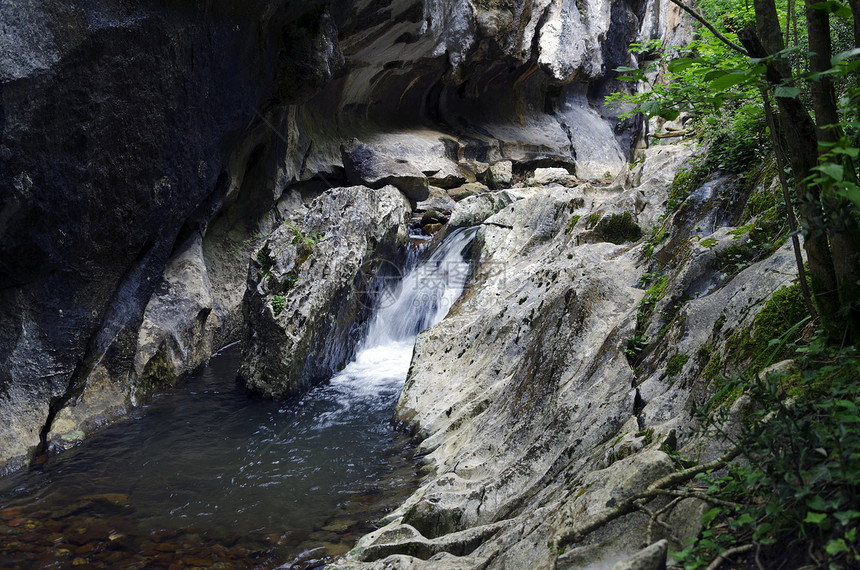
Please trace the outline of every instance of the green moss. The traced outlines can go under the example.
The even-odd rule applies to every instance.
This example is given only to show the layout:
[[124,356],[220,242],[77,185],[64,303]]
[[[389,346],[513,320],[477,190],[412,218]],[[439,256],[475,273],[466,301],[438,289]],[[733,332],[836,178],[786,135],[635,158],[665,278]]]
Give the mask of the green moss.
[[640,437],[644,437],[644,442],[643,442],[645,446],[649,445],[653,442],[653,438],[654,434],[653,429],[646,429],[648,430],[643,430],[636,433],[635,437],[639,438]]
[[271,251],[267,243],[256,253],[256,258],[261,267],[260,272],[260,277],[266,277],[270,275],[271,269],[274,263],[273,259],[271,257]]
[[772,354],[773,350],[770,346],[770,341],[781,337],[796,324],[808,315],[799,283],[781,288],[775,292],[756,316],[753,325],[751,335],[741,334],[739,356],[741,360],[751,359],[750,372],[755,373],[761,371],[766,365],[789,357],[794,353],[790,345],[800,338],[800,330],[795,331],[776,355]]
[[746,224],[748,225],[741,226],[733,229],[728,232],[731,235],[736,236],[735,239],[740,236],[749,233],[755,228],[755,224]]
[[665,294],[668,283],[668,275],[663,275],[652,284],[646,292],[640,304],[637,314],[637,324],[644,327],[652,315],[656,304]]
[[590,215],[586,218],[585,225],[585,229],[589,230],[596,226],[600,218],[599,214],[595,213]]
[[608,217],[601,219],[594,230],[595,236],[602,240],[619,245],[628,241],[636,241],[642,237],[642,229],[635,221],[632,212],[625,212],[621,214],[613,214]]
[[575,500],[582,496],[594,483],[594,481],[582,487],[577,491],[577,492],[574,497],[573,500]]
[[707,238],[703,240],[699,243],[704,247],[711,248],[715,246],[718,242],[719,241],[713,238]]
[[710,358],[712,353],[710,345],[705,345],[698,348],[695,354],[695,359],[697,363],[702,364],[708,362]]
[[710,382],[717,378],[721,371],[723,365],[720,353],[714,353],[711,357],[702,375],[704,379]]
[[746,191],[749,195],[743,215],[743,220],[747,220],[765,213],[775,208],[784,209],[780,186],[771,187],[770,182],[778,175],[776,160],[772,158],[763,163],[762,167],[755,171],[746,173],[744,179]]
[[720,392],[724,387],[721,382],[718,381],[716,385],[719,396],[712,400],[711,404],[712,410],[722,406],[730,406],[741,396],[743,392],[741,388],[736,388],[720,393]]
[[709,169],[699,156],[690,160],[689,166],[679,169],[674,178],[669,190],[669,197],[667,205],[667,213],[675,212],[693,191],[704,183],[709,173]]
[[573,215],[575,216],[572,216],[567,227],[565,231],[565,233],[570,233],[576,225],[580,219],[582,217],[578,215]]
[[667,364],[666,373],[668,377],[674,376],[678,374],[689,359],[689,355],[681,353],[675,355],[671,358]]
[[651,259],[656,248],[669,234],[664,228],[663,226],[655,226],[646,240],[641,254],[644,259]]

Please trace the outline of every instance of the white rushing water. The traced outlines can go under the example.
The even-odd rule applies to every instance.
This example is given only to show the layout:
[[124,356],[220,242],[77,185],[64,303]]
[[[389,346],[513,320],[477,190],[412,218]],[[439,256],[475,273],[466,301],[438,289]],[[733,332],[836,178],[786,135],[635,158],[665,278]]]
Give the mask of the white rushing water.
[[418,333],[441,321],[464,290],[470,266],[464,258],[464,252],[475,237],[476,228],[456,230],[424,260],[418,263],[401,279],[395,281],[379,295],[379,304],[354,360],[332,378],[324,389],[327,396],[337,400],[339,407],[320,418],[319,427],[323,428],[334,422],[348,421],[346,417],[354,413],[353,406],[387,407],[400,391],[407,375],[414,345]]

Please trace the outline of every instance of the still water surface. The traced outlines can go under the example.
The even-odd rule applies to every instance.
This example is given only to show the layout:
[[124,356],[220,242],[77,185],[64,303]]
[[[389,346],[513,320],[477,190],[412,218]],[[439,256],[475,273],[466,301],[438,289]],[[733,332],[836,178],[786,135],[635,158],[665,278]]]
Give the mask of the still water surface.
[[444,316],[465,285],[468,266],[462,257],[475,232],[458,231],[386,292],[354,361],[327,382],[287,402],[273,402],[247,398],[235,381],[239,358],[238,346],[227,347],[212,357],[211,362],[191,379],[135,411],[129,419],[88,438],[85,443],[49,460],[46,464],[0,481],[0,562],[3,567],[124,567],[128,568],[208,566],[215,568],[277,567],[314,567],[352,547],[356,539],[414,490],[416,483],[406,438],[390,425],[393,409],[407,373],[416,334]]

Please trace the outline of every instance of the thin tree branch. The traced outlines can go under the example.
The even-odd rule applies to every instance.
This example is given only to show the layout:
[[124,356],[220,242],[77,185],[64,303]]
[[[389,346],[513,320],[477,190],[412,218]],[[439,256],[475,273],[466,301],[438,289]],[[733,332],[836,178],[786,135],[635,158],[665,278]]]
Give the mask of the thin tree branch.
[[706,18],[680,0],[669,0],[678,6],[689,14],[703,25],[721,41],[730,48],[744,56],[749,57],[751,56],[744,48],[730,40],[716,29]]
[[710,462],[694,466],[665,476],[653,483],[643,492],[625,499],[608,511],[596,517],[589,523],[579,528],[575,528],[558,538],[557,545],[561,546],[580,541],[583,537],[610,522],[634,511],[641,505],[656,496],[663,494],[664,489],[689,480],[699,474],[710,470],[722,468],[740,454],[742,449],[736,445],[718,458]]
[[736,503],[719,499],[706,494],[701,493],[687,492],[671,490],[658,489],[653,491],[654,494],[659,495],[663,495],[675,497],[682,499],[688,498],[697,499],[710,504],[727,508],[736,508],[734,507],[745,506],[740,503]]
[[649,523],[647,528],[645,544],[646,546],[652,544],[653,534],[653,527],[655,523],[661,526],[668,532],[669,536],[679,544],[683,543],[675,536],[673,528],[664,522],[659,520],[659,517],[666,512],[672,509],[685,498],[683,497],[676,497],[665,506],[657,511],[652,512],[643,506],[638,507],[650,515]]
[[727,550],[722,553],[709,564],[706,570],[716,570],[724,561],[728,560],[731,556],[748,552],[754,548],[754,544],[746,544],[741,546],[735,547]]

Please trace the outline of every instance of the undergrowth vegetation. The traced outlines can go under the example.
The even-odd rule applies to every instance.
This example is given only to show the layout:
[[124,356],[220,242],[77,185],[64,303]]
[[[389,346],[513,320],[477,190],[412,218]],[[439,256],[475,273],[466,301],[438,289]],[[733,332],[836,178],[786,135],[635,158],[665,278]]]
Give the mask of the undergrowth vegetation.
[[[729,452],[672,490],[678,496],[696,496],[706,503],[702,532],[671,555],[687,569],[715,568],[726,562],[740,568],[860,568],[860,356],[860,181],[857,164],[860,154],[860,28],[853,27],[860,4],[839,2],[800,3],[777,0],[700,0],[696,9],[684,7],[701,24],[695,42],[685,47],[663,46],[658,40],[632,46],[637,66],[619,68],[623,79],[648,83],[643,91],[609,97],[650,117],[654,126],[675,121],[671,126],[708,147],[679,172],[669,190],[666,214],[646,238],[641,253],[649,265],[649,287],[638,310],[636,331],[626,347],[632,364],[642,360],[650,341],[645,334],[656,304],[665,294],[668,259],[680,256],[663,250],[680,246],[671,220],[694,219],[692,194],[719,175],[732,173],[746,201],[735,230],[712,238],[704,232],[698,244],[714,251],[721,284],[770,255],[795,235],[802,234],[806,268],[795,240],[799,281],[772,294],[747,330],[730,330],[724,316],[717,320],[711,339],[690,357],[667,350],[666,376],[671,377],[693,368],[711,395],[692,412],[700,427],[693,437],[715,440]],[[692,460],[667,449],[677,457],[679,470],[690,467]]]
[[[767,376],[752,372],[758,365],[726,380],[722,389],[708,404],[694,411],[703,427],[699,435],[730,441],[740,449],[740,460],[697,476],[692,486],[703,490],[712,500],[702,519],[704,530],[683,549],[671,554],[688,569],[704,567],[719,556],[733,550],[767,569],[788,561],[789,567],[853,568],[860,564],[860,551],[857,534],[860,517],[860,361],[856,349],[831,347],[821,334],[791,350],[795,365]],[[718,405],[724,393],[744,393],[747,397],[739,435],[725,428],[733,424],[728,417],[728,406]],[[768,364],[785,351],[798,327],[794,327],[765,352],[760,365]]]

